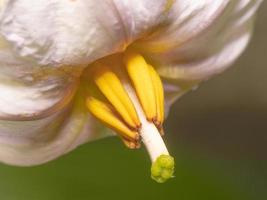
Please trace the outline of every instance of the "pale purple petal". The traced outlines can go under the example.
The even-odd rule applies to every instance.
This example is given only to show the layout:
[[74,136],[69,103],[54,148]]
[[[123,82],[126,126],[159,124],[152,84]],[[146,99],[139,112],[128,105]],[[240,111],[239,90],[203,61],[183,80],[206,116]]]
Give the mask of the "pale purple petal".
[[244,50],[251,36],[253,27],[254,15],[262,0],[221,0],[215,1],[211,0],[199,1],[185,1],[177,0],[172,9],[169,18],[169,23],[159,31],[154,34],[149,38],[144,40],[141,45],[145,49],[144,52],[159,66],[158,71],[162,76],[174,79],[185,80],[200,80],[207,79],[213,75],[221,72],[232,64]]

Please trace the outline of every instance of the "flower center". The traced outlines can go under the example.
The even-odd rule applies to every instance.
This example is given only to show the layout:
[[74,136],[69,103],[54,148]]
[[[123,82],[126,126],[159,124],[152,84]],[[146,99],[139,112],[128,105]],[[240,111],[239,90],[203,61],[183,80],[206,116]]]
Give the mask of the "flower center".
[[144,143],[149,153],[153,163],[151,168],[152,178],[159,182],[163,182],[172,176],[174,165],[173,158],[170,156],[161,136],[163,129],[162,125],[164,120],[164,95],[162,83],[159,76],[153,67],[147,63],[141,55],[134,52],[126,52],[125,54],[116,56],[103,60],[98,61],[92,64],[89,75],[88,84],[88,95],[86,101],[87,107],[91,114],[116,132],[126,146],[133,149],[141,147],[140,140]]

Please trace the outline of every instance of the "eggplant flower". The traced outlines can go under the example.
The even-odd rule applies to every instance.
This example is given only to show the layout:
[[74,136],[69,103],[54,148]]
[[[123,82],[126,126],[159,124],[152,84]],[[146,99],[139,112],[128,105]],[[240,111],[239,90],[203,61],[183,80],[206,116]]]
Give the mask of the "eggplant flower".
[[157,182],[163,182],[172,177],[174,169],[174,161],[162,140],[164,119],[172,102],[189,90],[195,87],[201,82],[223,71],[234,62],[244,49],[251,37],[254,15],[262,0],[205,0],[201,1],[187,0],[103,0],[99,1],[89,0],[0,0],[0,144],[0,161],[11,165],[28,166],[40,164],[50,161],[72,150],[79,145],[109,135],[117,135],[128,148],[139,148],[142,142],[147,149],[152,162],[151,175]]

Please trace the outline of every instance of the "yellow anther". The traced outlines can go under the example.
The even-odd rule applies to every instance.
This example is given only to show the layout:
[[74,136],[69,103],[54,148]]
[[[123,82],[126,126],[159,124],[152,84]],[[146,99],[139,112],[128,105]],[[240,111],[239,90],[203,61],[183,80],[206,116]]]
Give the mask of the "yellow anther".
[[156,109],[157,113],[156,117],[155,122],[157,126],[162,126],[162,124],[164,120],[164,95],[163,88],[161,80],[159,76],[155,70],[151,65],[148,65],[149,67],[150,72],[152,81],[154,88],[154,93],[156,100]]
[[163,132],[162,126],[164,119],[164,99],[163,86],[159,76],[154,68],[146,62],[142,56],[133,52],[125,52],[127,53],[114,55],[104,58],[89,66],[82,80],[86,79],[86,87],[84,87],[87,95],[86,101],[86,105],[91,114],[113,130],[117,132],[122,141],[128,148],[133,149],[139,148],[141,140],[149,152],[152,163],[151,172],[152,178],[158,182],[163,182],[172,177],[174,169],[174,162],[167,149],[161,136]]
[[119,135],[126,146],[130,148],[138,148],[141,144],[137,141],[139,134],[142,125],[140,121],[140,106],[137,106],[139,110],[137,114],[136,102],[132,98],[134,92],[138,102],[141,106],[142,112],[147,120],[154,123],[160,132],[163,132],[162,127],[164,116],[164,100],[163,87],[159,76],[153,67],[146,63],[145,59],[139,54],[127,52],[124,58],[126,68],[121,61],[111,60],[109,62],[117,66],[109,66],[107,60],[103,60],[93,64],[89,70],[87,85],[88,91],[87,106],[89,110],[94,116],[119,133]]
[[149,68],[145,60],[141,55],[131,52],[127,52],[125,55],[125,59],[124,59],[129,76],[131,80],[136,91],[137,95],[145,113],[147,118],[149,121],[153,121],[153,118],[157,115],[156,106],[155,102],[156,102],[155,96],[154,93],[154,89]]
[[101,121],[103,122],[111,128],[116,130],[118,132],[124,137],[130,141],[137,141],[139,138],[139,136],[137,132],[133,130],[132,130],[128,127],[121,121],[118,118],[115,113],[110,106],[105,103],[93,97],[88,97],[86,101],[86,103],[87,107],[92,114]]
[[131,149],[137,149],[141,147],[141,145],[139,141],[131,141],[126,139],[122,137],[121,136],[122,141],[125,145],[126,146]]
[[95,66],[97,69],[94,75],[94,80],[99,89],[104,95],[112,105],[115,109],[121,116],[123,120],[127,123],[127,125],[133,128],[137,128],[140,126],[140,122],[138,116],[134,107],[127,93],[123,87],[121,82],[117,76],[112,70],[111,68],[100,64],[96,65],[98,66]]

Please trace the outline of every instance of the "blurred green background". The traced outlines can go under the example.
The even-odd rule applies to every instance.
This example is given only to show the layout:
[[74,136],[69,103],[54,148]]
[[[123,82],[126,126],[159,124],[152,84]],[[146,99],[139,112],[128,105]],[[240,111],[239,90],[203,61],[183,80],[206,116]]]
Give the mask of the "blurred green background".
[[150,160],[144,149],[133,151],[125,149],[117,138],[110,138],[86,144],[69,154],[47,164],[41,166],[29,168],[22,168],[0,165],[0,200],[53,200],[122,199],[152,199],[156,200],[161,199],[197,200],[206,199],[219,200],[267,200],[267,77],[267,63],[266,59],[267,43],[266,37],[267,33],[267,7],[266,3],[260,8],[254,36],[247,50],[233,67],[225,73],[205,83],[196,91],[186,95],[175,104],[165,124],[167,133],[165,140],[177,162],[175,178],[164,184],[158,184],[152,181],[149,176]]

